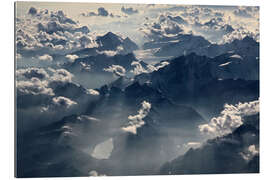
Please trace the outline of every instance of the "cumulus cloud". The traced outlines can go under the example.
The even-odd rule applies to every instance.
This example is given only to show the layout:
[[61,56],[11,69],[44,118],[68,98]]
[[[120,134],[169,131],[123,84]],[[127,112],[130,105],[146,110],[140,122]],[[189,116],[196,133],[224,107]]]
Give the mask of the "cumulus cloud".
[[48,61],[49,62],[53,61],[53,57],[48,54],[43,54],[45,55],[39,56],[39,60],[44,61]]
[[147,65],[147,66],[149,70],[149,72],[157,71],[158,70],[170,64],[169,63],[168,61],[163,61],[159,63],[158,63],[155,65],[150,65],[152,64]]
[[92,89],[88,89],[87,92],[89,94],[96,96],[100,95],[100,93],[96,90]]
[[144,73],[151,73],[151,72],[159,70],[159,69],[164,67],[170,64],[168,63],[170,62],[164,61],[163,61],[154,65],[150,64],[147,65],[145,69],[139,61],[133,61],[131,64],[131,66],[135,67],[131,70],[129,71],[135,75],[138,75]]
[[93,177],[100,176],[107,176],[104,174],[100,174],[96,171],[95,170],[91,170],[90,172],[89,170],[89,176],[95,176]]
[[80,58],[78,56],[74,54],[74,55],[69,54],[65,56],[70,62],[74,62],[76,60],[74,59]]
[[89,64],[83,63],[85,62],[80,62],[80,64],[81,68],[85,71],[90,71],[91,69],[91,65]]
[[134,66],[133,70],[131,70],[129,71],[135,75],[138,75],[142,73],[147,73],[149,72],[145,69],[143,67],[140,62],[136,61],[133,61],[131,64],[131,66]]
[[254,101],[242,103],[240,101],[238,104],[234,105],[225,104],[224,106],[224,110],[220,113],[220,116],[212,118],[208,124],[205,124],[199,125],[199,129],[202,133],[217,136],[221,136],[230,133],[238,127],[243,124],[243,117],[246,116],[253,115],[259,113],[259,99]]
[[27,94],[37,95],[40,94],[46,94],[51,96],[54,95],[53,89],[60,84],[71,83],[72,81],[73,76],[70,72],[65,69],[57,69],[47,68],[49,69],[31,67],[31,68],[18,69],[16,72],[17,81],[17,88],[18,92],[19,92],[26,95]]
[[136,9],[131,8],[133,7],[126,8],[123,6],[122,5],[121,11],[126,14],[130,15],[138,13],[138,10]]
[[72,82],[73,74],[68,71],[65,69],[55,69],[57,70],[52,69],[53,73],[53,74],[50,78],[50,82],[58,82],[63,83],[68,82]]
[[144,100],[141,104],[141,108],[139,110],[137,115],[129,115],[128,118],[129,119],[128,124],[127,126],[123,127],[122,128],[123,131],[132,133],[133,134],[137,134],[137,128],[139,128],[145,124],[145,122],[143,120],[148,114],[149,113],[151,108],[151,104],[149,102],[145,101]]
[[125,76],[126,71],[125,68],[119,65],[112,65],[107,68],[104,68],[104,71],[109,72],[111,72],[118,76]]
[[40,95],[40,94],[52,96],[54,95],[54,93],[52,89],[48,87],[48,82],[46,81],[42,81],[39,79],[35,77],[34,77],[29,80],[31,81],[19,81],[16,83],[17,91],[22,94],[24,95],[28,94],[35,95]]
[[77,102],[71,100],[71,99],[61,96],[57,97],[54,97],[52,100],[52,104],[57,107],[62,107],[66,109],[68,109],[75,105],[77,105]]
[[249,146],[248,147],[248,148],[242,152],[240,154],[244,160],[249,161],[255,156],[259,154],[259,150],[255,145],[251,145]]
[[[209,41],[213,43],[223,43],[230,42],[243,36],[238,35],[243,33],[251,35],[254,39],[259,40],[257,37],[259,33],[258,28],[259,30],[258,15],[258,7],[233,7],[230,9],[225,10],[204,6],[206,7],[198,6],[181,6],[180,11],[178,8],[174,9],[170,9],[170,11],[164,11],[160,13],[158,17],[147,18],[143,26],[138,29],[143,32],[150,41],[158,41],[156,40],[164,41],[165,38],[167,42],[175,41],[179,35],[184,34],[190,34],[198,36],[202,36]],[[246,17],[250,17],[250,20],[247,24]]]
[[[33,7],[29,9],[27,16],[20,16],[16,18],[16,37],[17,53],[24,57],[25,56],[30,56],[41,55],[37,52],[44,52],[44,54],[51,54],[57,52],[63,52],[67,53],[83,47],[90,46],[92,41],[92,36],[87,26],[83,26],[78,23],[70,18],[61,11],[49,11],[46,9],[37,9]],[[86,39],[90,39],[87,42]]]
[[144,33],[149,40],[161,40],[164,38],[170,38],[174,35],[176,35],[180,34],[184,32],[184,24],[186,24],[186,20],[185,20],[180,16],[173,16],[169,13],[161,14],[155,19],[150,20],[152,21],[147,20],[143,27],[140,28],[140,31]]
[[28,79],[30,79],[34,77],[35,77],[39,79],[44,79],[49,77],[48,73],[43,69],[41,68],[29,67],[31,68],[20,69],[16,70],[16,73],[17,77],[23,76]]

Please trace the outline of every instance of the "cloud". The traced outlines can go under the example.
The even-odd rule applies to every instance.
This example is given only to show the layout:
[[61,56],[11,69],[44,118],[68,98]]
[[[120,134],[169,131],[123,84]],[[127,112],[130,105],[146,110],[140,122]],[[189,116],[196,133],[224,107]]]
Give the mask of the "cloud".
[[252,16],[247,9],[243,8],[239,8],[239,9],[233,11],[234,15],[237,16],[243,17],[246,18],[251,18]]
[[144,23],[144,27],[141,27],[140,30],[142,32],[151,40],[155,40],[158,41],[163,39],[164,38],[169,38],[173,36],[173,35],[177,35],[183,33],[184,31],[184,25],[186,24],[186,20],[185,20],[180,16],[173,16],[169,13],[161,13],[156,19],[152,19],[150,22],[148,19],[146,23]]
[[201,146],[201,142],[190,142],[183,144],[183,147],[187,149],[193,148],[197,148]]
[[52,89],[48,87],[48,82],[46,81],[42,81],[39,79],[35,77],[34,77],[29,80],[31,81],[19,81],[16,83],[17,91],[21,94],[25,95],[29,94],[34,95],[40,95],[40,94],[52,96],[54,95],[54,93]]
[[49,77],[48,73],[44,70],[45,69],[32,67],[30,68],[20,69],[16,70],[16,73],[17,77],[23,76],[28,79],[30,79],[34,77],[38,78],[39,79],[44,79]]
[[205,124],[199,125],[199,129],[203,134],[207,134],[215,136],[221,136],[230,133],[238,127],[243,124],[243,117],[253,115],[259,113],[259,99],[254,101],[242,103],[240,101],[238,104],[234,105],[225,104],[224,106],[224,110],[220,113],[220,116],[212,118],[208,124]]
[[104,68],[104,71],[109,72],[111,72],[118,76],[125,76],[126,71],[125,68],[119,65],[112,65],[107,68]]
[[65,56],[70,62],[74,62],[76,60],[74,59],[80,58],[78,56],[74,54],[74,55],[69,54]]
[[98,9],[98,15],[101,16],[108,16],[109,14],[107,10],[105,8],[101,7],[99,8]]
[[[214,7],[208,6],[203,7],[201,6],[181,6],[181,10],[169,10],[164,9],[160,13],[158,17],[148,18],[146,20],[142,27],[138,29],[145,34],[149,41],[164,41],[166,39],[167,42],[171,42],[177,40],[177,35],[178,37],[182,34],[190,34],[198,36],[202,36],[209,41],[213,43],[224,43],[233,41],[235,39],[242,39],[239,34],[242,33],[248,34],[255,38],[253,39],[260,40],[256,37],[259,35],[259,30],[258,15],[258,8],[252,7],[232,7],[229,9],[218,9]],[[247,22],[245,17],[250,17],[250,21]]]
[[144,73],[148,73],[148,71],[142,67],[141,63],[137,61],[133,61],[131,64],[131,66],[134,66],[133,70],[131,70],[129,71],[135,75],[138,75]]
[[145,101],[144,100],[141,104],[141,108],[139,110],[137,115],[129,115],[128,118],[129,119],[128,124],[127,126],[123,127],[122,128],[123,131],[132,133],[133,134],[137,134],[137,128],[139,128],[145,124],[145,122],[143,120],[148,114],[149,113],[151,108],[151,104],[149,102]]
[[169,63],[168,61],[163,61],[154,65],[149,64],[148,66],[147,64],[147,66],[149,70],[149,72],[157,71],[158,70],[170,64]]
[[20,16],[16,18],[16,36],[17,54],[19,54],[23,57],[28,56],[32,57],[37,55],[40,56],[40,52],[43,52],[43,54],[52,54],[57,52],[66,53],[85,47],[90,47],[92,42],[93,36],[90,32],[87,26],[83,26],[74,20],[65,15],[63,11],[49,11],[46,9],[38,9],[31,7],[27,16]]
[[259,150],[255,145],[251,145],[249,146],[248,147],[248,148],[242,152],[240,154],[244,160],[249,161],[252,159],[253,159],[253,157],[259,154]]
[[136,9],[131,8],[133,7],[127,8],[126,8],[123,6],[122,5],[121,11],[126,14],[131,15],[138,13],[138,10]]
[[88,174],[90,175],[88,176],[95,176],[93,177],[100,176],[107,176],[104,174],[100,174],[96,171],[95,170],[91,170]]
[[42,61],[46,61],[49,62],[53,61],[53,57],[47,54],[45,54],[41,56],[40,55],[38,59]]
[[61,107],[67,109],[71,108],[72,106],[77,105],[77,102],[71,100],[71,99],[61,96],[57,97],[54,97],[52,100],[52,104],[57,107]]
[[104,7],[99,7],[97,11],[97,14],[96,12],[82,13],[81,14],[82,16],[87,17],[97,16],[104,17],[121,17],[118,15],[113,15],[113,14],[108,12]]
[[60,83],[71,82],[72,82],[73,74],[68,71],[65,69],[55,69],[57,70],[52,69],[53,73],[53,74],[50,78],[50,82]]
[[101,94],[96,90],[92,89],[88,89],[87,93],[89,93],[89,94],[97,96]]
[[38,95],[42,94],[51,96],[55,95],[53,89],[62,84],[68,83],[72,83],[73,74],[72,74],[68,71],[65,69],[55,69],[49,68],[46,70],[42,68],[33,68],[35,67],[31,68],[20,69],[16,71],[17,83],[17,91],[24,95],[30,94],[33,95]]
[[35,15],[37,14],[37,9],[33,7],[31,7],[28,12],[28,14]]
[[154,65],[150,64],[147,65],[146,68],[143,67],[141,63],[142,62],[137,61],[133,61],[131,64],[131,66],[135,67],[131,70],[129,71],[135,75],[138,75],[144,73],[151,73],[151,72],[159,70],[159,69],[164,67],[170,64],[168,63],[170,62],[164,61],[163,61]]

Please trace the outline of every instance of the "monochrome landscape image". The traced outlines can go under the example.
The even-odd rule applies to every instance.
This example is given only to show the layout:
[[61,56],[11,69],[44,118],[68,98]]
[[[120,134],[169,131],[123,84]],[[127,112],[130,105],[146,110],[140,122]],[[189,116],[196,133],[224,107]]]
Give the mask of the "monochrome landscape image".
[[16,177],[124,176],[129,175],[171,175],[192,174],[259,173],[259,43],[259,7],[251,6],[210,6],[142,4],[27,2],[15,2],[15,42],[16,52],[15,86],[16,111],[15,171]]

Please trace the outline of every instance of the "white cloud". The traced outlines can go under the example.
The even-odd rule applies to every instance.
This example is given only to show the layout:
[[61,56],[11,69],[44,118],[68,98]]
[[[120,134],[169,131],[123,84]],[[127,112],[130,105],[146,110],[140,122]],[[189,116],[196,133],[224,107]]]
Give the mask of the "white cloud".
[[151,73],[151,72],[159,70],[159,69],[164,67],[170,64],[168,63],[170,62],[164,61],[163,61],[154,65],[150,64],[147,65],[146,68],[143,67],[139,61],[133,61],[131,64],[131,66],[135,67],[131,70],[129,71],[135,75],[138,75],[144,73]]
[[156,71],[160,69],[161,68],[165,67],[165,66],[169,65],[169,62],[167,61],[161,61],[163,62],[156,64],[158,65],[150,65],[152,64],[147,65],[148,68],[150,72]]
[[19,79],[21,77],[19,76],[24,76],[25,78],[30,79],[33,77],[35,77],[39,79],[44,79],[49,77],[48,73],[43,69],[41,68],[29,67],[31,68],[20,69],[16,70],[16,74]]
[[151,108],[151,104],[149,102],[145,101],[144,100],[141,104],[142,107],[139,110],[137,115],[129,115],[128,118],[129,119],[128,124],[127,126],[123,127],[122,128],[123,131],[132,133],[133,134],[137,134],[137,128],[138,128],[144,125],[146,123],[143,120],[148,114],[149,113]]
[[133,73],[134,75],[138,75],[142,73],[148,73],[148,70],[144,69],[140,63],[141,62],[135,61],[134,60],[131,64],[131,66],[134,66],[134,69],[129,72]]
[[58,69],[46,68],[48,69],[31,67],[32,68],[28,68],[20,69],[16,70],[16,84],[18,92],[22,93],[23,94],[30,94],[35,95],[42,94],[46,94],[51,96],[54,95],[53,89],[60,84],[67,83],[72,83],[73,74],[72,74],[68,71],[65,69]]
[[225,134],[231,133],[232,131],[244,123],[242,118],[245,116],[253,115],[259,113],[259,100],[254,101],[242,103],[240,101],[238,104],[234,105],[230,105],[226,104],[224,105],[224,109],[220,114],[220,116],[212,118],[208,124],[205,124],[199,125],[199,129],[202,133],[217,136],[221,136]]
[[69,54],[65,56],[70,62],[74,62],[76,60],[74,59],[80,58],[78,56],[74,54],[74,55]]
[[[234,7],[225,10],[217,9],[213,7],[191,6],[182,6],[179,10],[176,6],[174,11],[172,7],[169,11],[164,10],[160,12],[158,18],[146,18],[146,20],[143,24],[143,27],[140,27],[139,30],[144,33],[149,40],[159,40],[163,42],[166,38],[168,42],[177,39],[177,36],[184,34],[192,34],[198,36],[202,36],[209,41],[213,43],[224,43],[233,41],[235,39],[242,39],[247,35],[248,35],[259,41],[259,15],[257,7]],[[246,21],[246,17],[249,17],[249,21]]]
[[101,94],[96,90],[92,89],[88,89],[87,92],[88,93],[92,95],[93,95],[97,96]]
[[125,68],[119,65],[112,65],[107,68],[104,68],[104,71],[109,72],[111,72],[118,76],[125,76],[126,71]]
[[187,149],[192,148],[197,148],[201,146],[201,143],[199,142],[189,142],[184,144],[183,143],[183,147]]
[[52,62],[51,61],[53,60],[52,56],[51,56],[48,54],[43,54],[45,55],[39,56],[39,60],[44,61]]
[[96,171],[95,170],[91,170],[88,174],[90,175],[88,176],[95,176],[93,177],[100,176],[107,176],[104,174],[100,174]]
[[77,102],[71,100],[71,99],[61,96],[57,97],[54,97],[52,100],[52,104],[56,106],[57,107],[62,107],[66,109],[68,109],[74,106],[75,105],[77,105]]
[[253,145],[250,145],[245,151],[240,153],[240,154],[244,160],[249,161],[255,156],[259,154],[259,149],[255,147],[257,146]]
[[46,9],[37,9],[33,7],[29,9],[29,14],[25,16],[20,16],[16,18],[16,35],[17,53],[20,53],[24,58],[26,52],[24,51],[35,50],[33,52],[41,50],[46,54],[51,54],[57,52],[67,53],[73,51],[77,50],[81,48],[90,46],[92,42],[92,35],[89,30],[87,26],[83,26],[73,20],[66,15],[65,15],[63,11],[49,11]]
[[54,93],[52,89],[48,87],[48,82],[46,81],[42,81],[39,79],[35,77],[34,77],[29,81],[18,81],[16,84],[17,89],[20,93],[25,94],[40,95],[40,94],[52,96],[54,95]]
[[54,71],[54,72],[52,76],[50,78],[50,82],[72,82],[73,74],[71,73],[65,69],[57,69],[52,71]]

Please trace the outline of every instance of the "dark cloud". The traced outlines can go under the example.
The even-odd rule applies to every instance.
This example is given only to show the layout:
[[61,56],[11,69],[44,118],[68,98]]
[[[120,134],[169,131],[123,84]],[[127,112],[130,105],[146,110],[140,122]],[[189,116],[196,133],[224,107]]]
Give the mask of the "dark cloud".
[[101,7],[99,8],[98,9],[98,15],[101,16],[108,16],[109,14],[107,10],[105,8]]
[[28,14],[35,15],[37,14],[37,9],[33,7],[31,7],[28,12]]
[[127,8],[126,8],[123,6],[122,5],[121,11],[126,14],[130,15],[138,13],[138,10],[136,9],[131,8],[133,7]]

